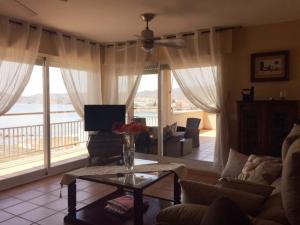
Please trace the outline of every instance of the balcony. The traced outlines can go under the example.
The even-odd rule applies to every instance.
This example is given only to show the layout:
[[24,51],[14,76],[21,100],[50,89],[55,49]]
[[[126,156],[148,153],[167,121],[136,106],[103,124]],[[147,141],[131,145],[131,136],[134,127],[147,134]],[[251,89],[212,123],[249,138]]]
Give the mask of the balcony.
[[[28,171],[44,167],[44,127],[41,123],[36,125],[24,126],[17,126],[0,128],[0,179],[2,179]],[[50,124],[50,130],[51,136],[50,140],[51,158],[51,165],[68,161],[82,156],[86,157],[88,154],[86,147],[86,143],[88,135],[84,130],[84,123],[79,119],[70,121],[53,123]],[[200,147],[194,149],[192,153],[182,158],[208,161],[212,161],[213,157],[215,136],[215,129],[208,129],[202,126],[200,132]],[[184,121],[183,118],[195,116],[195,112],[187,112],[179,114],[175,114],[171,122],[176,122]],[[38,112],[36,113],[26,113],[6,114],[5,117],[17,117],[21,118],[24,116],[42,115],[43,114]],[[146,116],[146,122],[148,126],[157,126],[159,120],[154,116]],[[75,111],[65,111],[63,112],[57,111],[50,114],[73,113]],[[201,114],[201,118],[205,121],[205,115]]]
[[[36,125],[23,126],[19,126],[0,128],[0,179],[2,179],[21,173],[44,167],[44,128],[43,124],[34,124]],[[82,120],[74,120],[70,121],[53,123],[50,124],[50,134],[51,165],[84,156],[87,156],[86,141],[88,137],[86,132],[84,132],[84,126]],[[5,117],[14,117],[22,118],[22,116],[42,115],[42,113],[26,113],[6,114]],[[62,112],[57,111],[50,114],[72,113],[75,111]]]
[[[206,161],[213,162],[215,144],[216,134],[216,114],[209,114],[204,112],[200,110],[189,110],[187,111],[180,111],[169,113],[168,118],[168,122],[165,124],[171,124],[176,122],[178,126],[185,126],[187,118],[192,117],[201,118],[200,128],[200,132],[199,137],[200,146],[193,149],[192,153],[184,156],[181,158],[188,159]],[[136,108],[134,114],[135,112],[135,117],[142,117],[146,119],[146,125],[150,127],[158,127],[158,121],[157,110],[150,111],[149,108]]]

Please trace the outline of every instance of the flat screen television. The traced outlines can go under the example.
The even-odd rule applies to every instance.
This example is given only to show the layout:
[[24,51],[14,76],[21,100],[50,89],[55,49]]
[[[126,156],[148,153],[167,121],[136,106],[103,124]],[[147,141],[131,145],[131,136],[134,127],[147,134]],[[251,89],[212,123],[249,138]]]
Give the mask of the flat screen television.
[[112,130],[112,125],[117,122],[125,123],[125,119],[126,107],[125,105],[85,105],[84,108],[85,131],[92,131],[111,132]]

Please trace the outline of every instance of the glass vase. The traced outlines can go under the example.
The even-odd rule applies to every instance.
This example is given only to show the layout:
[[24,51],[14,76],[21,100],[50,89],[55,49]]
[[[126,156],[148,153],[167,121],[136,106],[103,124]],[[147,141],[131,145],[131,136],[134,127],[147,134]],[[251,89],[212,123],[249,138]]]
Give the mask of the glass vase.
[[134,168],[134,162],[135,144],[135,140],[134,135],[125,134],[124,136],[123,153],[123,157],[124,163],[126,170],[133,170]]

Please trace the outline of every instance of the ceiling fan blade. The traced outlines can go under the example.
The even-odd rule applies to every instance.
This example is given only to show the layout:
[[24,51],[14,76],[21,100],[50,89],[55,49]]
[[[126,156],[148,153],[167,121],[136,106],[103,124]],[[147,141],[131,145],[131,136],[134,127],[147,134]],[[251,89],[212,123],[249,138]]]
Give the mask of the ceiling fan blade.
[[23,9],[28,13],[31,15],[36,16],[39,14],[20,0],[13,0],[17,5]]
[[170,38],[168,39],[164,39],[156,40],[155,43],[159,43],[163,44],[163,43],[176,45],[179,46],[183,46],[185,45],[185,41],[183,39],[175,38]]
[[154,45],[159,46],[167,47],[176,48],[180,49],[185,47],[185,45],[179,45],[172,43],[165,43],[155,42]]

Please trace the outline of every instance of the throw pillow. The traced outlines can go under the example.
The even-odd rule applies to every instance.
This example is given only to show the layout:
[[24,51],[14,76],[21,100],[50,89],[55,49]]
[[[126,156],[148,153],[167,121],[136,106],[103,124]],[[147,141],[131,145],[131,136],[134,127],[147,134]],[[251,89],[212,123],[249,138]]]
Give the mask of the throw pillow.
[[221,174],[221,177],[227,177],[236,178],[241,172],[248,158],[248,156],[238,152],[236,150],[232,149],[230,149],[230,151],[228,159],[226,165]]
[[265,200],[265,197],[255,194],[233,189],[228,188],[224,188],[199,182],[192,181],[188,180],[181,180],[180,182],[182,190],[182,203],[187,203],[207,205],[211,204],[215,200],[221,197],[229,198],[233,201],[243,210],[247,213],[251,215],[255,215]]
[[213,202],[209,207],[204,216],[201,222],[201,225],[229,225],[227,224],[234,225],[253,225],[249,218],[234,202],[227,198],[221,197]]
[[176,122],[170,125],[168,125],[164,128],[163,129],[163,136],[164,140],[166,140],[170,138],[171,137],[176,136],[177,124]]
[[238,190],[256,194],[266,197],[270,196],[270,195],[274,189],[274,187],[270,185],[266,185],[254,183],[253,182],[245,181],[234,178],[220,178],[217,183],[216,185],[225,188],[230,188]]
[[282,163],[281,158],[279,158],[268,156],[262,156],[250,155],[241,173],[238,177],[240,179],[262,184],[269,185],[279,177],[280,177],[282,169]]
[[281,186],[282,192],[281,191],[283,207],[285,211],[287,217],[291,225],[300,225],[300,197],[299,193],[300,187],[300,139],[296,139],[291,145],[288,150],[284,163],[282,178]]
[[173,136],[177,135],[176,134],[177,128],[177,122],[176,122],[166,127],[170,130],[169,131],[172,135]]

